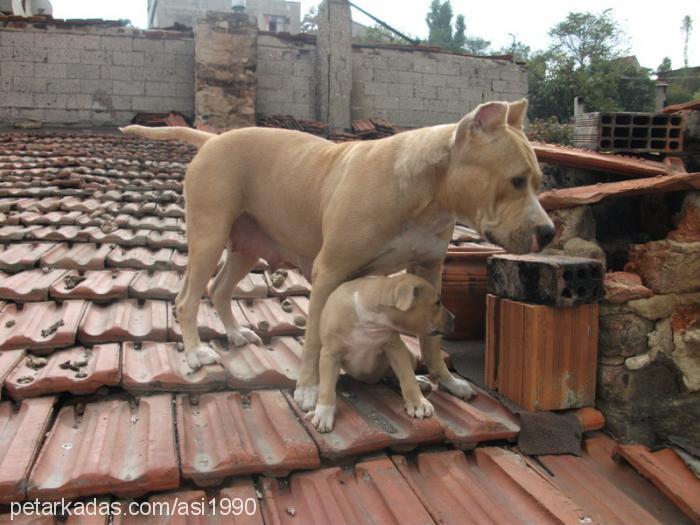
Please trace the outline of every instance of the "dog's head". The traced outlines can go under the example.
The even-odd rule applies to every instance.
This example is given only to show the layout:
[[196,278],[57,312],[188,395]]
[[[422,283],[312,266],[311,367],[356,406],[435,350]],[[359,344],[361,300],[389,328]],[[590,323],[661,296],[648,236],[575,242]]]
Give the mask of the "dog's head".
[[389,325],[401,333],[413,335],[434,335],[451,333],[454,327],[454,316],[442,305],[439,295],[434,287],[424,279],[411,274],[403,274],[391,278],[391,286],[385,288],[379,302],[382,307],[381,311],[385,314]]
[[448,172],[443,185],[443,194],[453,212],[460,218],[476,229],[484,237],[513,253],[526,253],[530,251],[539,251],[551,241],[554,235],[554,225],[535,196],[542,179],[542,175],[533,150],[523,130],[523,123],[528,103],[524,99],[513,103],[493,102],[483,104],[467,115],[456,125],[452,139]]

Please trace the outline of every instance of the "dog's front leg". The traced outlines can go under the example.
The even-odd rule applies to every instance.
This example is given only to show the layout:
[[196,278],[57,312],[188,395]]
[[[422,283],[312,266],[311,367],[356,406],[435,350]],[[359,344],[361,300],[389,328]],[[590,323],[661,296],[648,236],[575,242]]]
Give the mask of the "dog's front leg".
[[[441,355],[440,336],[420,336],[419,340],[422,359],[428,369],[430,375],[439,385],[452,394],[465,400],[471,398],[475,393],[467,381],[459,377],[454,376],[448,369]],[[425,279],[433,285],[437,290],[441,290],[443,261],[439,260],[410,268],[409,272]]]
[[319,271],[315,265],[312,281],[312,289],[310,297],[309,310],[301,362],[301,367],[294,395],[294,400],[302,410],[309,411],[316,406],[319,384],[319,359],[321,347],[319,328],[321,313],[330,294],[345,280],[345,276],[341,276],[330,272]]

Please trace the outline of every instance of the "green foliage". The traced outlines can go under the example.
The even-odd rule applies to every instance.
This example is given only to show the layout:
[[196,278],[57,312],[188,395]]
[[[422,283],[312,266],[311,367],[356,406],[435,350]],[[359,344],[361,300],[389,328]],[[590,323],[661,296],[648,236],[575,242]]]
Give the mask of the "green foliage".
[[687,14],[682,21],[681,30],[684,36],[684,66],[687,70],[688,66],[688,44],[689,38],[693,28],[693,22],[692,18]]
[[452,26],[453,10],[450,0],[432,0],[429,12],[426,16],[426,22],[429,29],[428,44],[456,51],[461,51],[473,54],[483,54],[487,52],[490,42],[475,36],[468,36],[466,33],[466,23],[464,15],[458,15],[455,22],[454,31]]
[[661,63],[657,68],[657,73],[662,73],[667,72],[672,70],[672,63],[670,57],[666,56],[668,57],[664,57]]
[[405,42],[392,32],[382,26],[376,24],[373,26],[368,27],[366,33],[362,36],[356,39],[356,41],[364,43],[403,43]]
[[300,33],[315,34],[318,32],[318,11],[316,6],[312,6],[307,12],[304,16],[301,22],[300,29]]
[[530,95],[530,115],[531,119],[555,117],[561,121],[570,119],[573,112],[573,101],[576,96],[581,96],[588,111],[653,111],[655,98],[654,84],[649,75],[649,71],[640,67],[636,60],[623,56],[623,36],[619,30],[610,10],[606,10],[599,14],[587,13],[569,13],[566,19],[551,29],[549,34],[553,42],[546,51],[533,54],[528,64]]
[[573,145],[573,125],[562,123],[555,117],[550,117],[545,119],[535,119],[531,121],[527,131],[528,138],[532,141],[566,145],[570,146]]
[[697,92],[700,91],[700,68],[696,67],[694,68],[683,68],[667,72],[662,77],[669,85],[666,92],[666,99],[668,105],[683,103],[697,98]]

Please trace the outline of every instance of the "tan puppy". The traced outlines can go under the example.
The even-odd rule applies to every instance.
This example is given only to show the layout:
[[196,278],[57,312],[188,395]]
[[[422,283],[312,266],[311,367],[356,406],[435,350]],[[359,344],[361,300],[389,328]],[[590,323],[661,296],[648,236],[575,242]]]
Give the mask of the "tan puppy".
[[[535,155],[522,129],[527,101],[493,102],[480,105],[458,123],[413,130],[379,140],[337,144],[302,132],[262,128],[244,128],[216,135],[187,128],[150,128],[127,126],[123,133],[159,139],[183,139],[201,148],[189,166],[184,182],[188,252],[188,267],[175,304],[188,362],[193,369],[218,360],[217,354],[200,340],[196,323],[200,301],[224,248],[228,245],[226,262],[209,286],[209,294],[233,345],[259,341],[255,333],[239,326],[232,313],[231,297],[235,286],[262,256],[273,266],[285,260],[301,268],[313,283],[301,368],[294,399],[306,411],[315,407],[319,385],[320,317],[327,298],[341,283],[365,275],[387,275],[405,269],[424,278],[439,290],[444,256],[457,216],[490,240],[517,254],[538,249],[552,240],[554,226],[537,200],[536,191],[542,177]],[[473,393],[467,382],[450,374],[440,355],[439,336],[421,336],[421,356],[434,380],[453,394],[467,399]]]
[[329,432],[333,426],[336,397],[336,383],[341,367],[352,377],[360,381],[372,383],[379,381],[391,367],[399,381],[407,413],[416,419],[433,415],[433,406],[422,394],[415,376],[415,359],[401,339],[400,334],[421,336],[451,333],[455,319],[442,305],[435,288],[423,279],[411,274],[403,274],[392,277],[366,277],[347,282],[339,286],[328,298],[321,317],[320,334],[322,345],[319,367],[320,379],[318,400],[314,411],[306,415],[320,432]]

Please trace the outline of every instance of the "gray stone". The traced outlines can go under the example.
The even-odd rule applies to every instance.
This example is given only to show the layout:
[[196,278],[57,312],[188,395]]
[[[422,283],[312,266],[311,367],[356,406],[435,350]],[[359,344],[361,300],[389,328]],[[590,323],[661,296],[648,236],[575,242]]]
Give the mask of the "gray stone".
[[599,320],[599,332],[598,345],[600,354],[607,357],[627,357],[646,352],[648,348],[648,334],[654,330],[654,323],[633,313],[624,313],[604,314],[602,310]]

